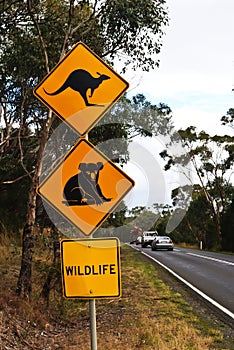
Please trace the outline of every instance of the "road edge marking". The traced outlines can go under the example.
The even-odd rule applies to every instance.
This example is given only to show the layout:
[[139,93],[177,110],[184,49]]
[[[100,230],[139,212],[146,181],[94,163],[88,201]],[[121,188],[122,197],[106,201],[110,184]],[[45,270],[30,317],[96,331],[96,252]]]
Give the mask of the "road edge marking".
[[208,256],[201,255],[193,253],[188,252],[185,254],[190,255],[197,257],[202,258],[209,260],[211,260],[217,262],[223,263],[229,265],[233,265],[234,267],[234,263],[232,262],[231,262],[224,260],[218,259]]
[[224,313],[233,319],[234,319],[234,313],[233,313],[229,310],[211,298],[194,286],[183,278],[177,274],[172,270],[166,266],[156,259],[144,252],[138,249],[137,250],[161,266],[174,276],[181,281],[190,288],[203,298],[219,309]]

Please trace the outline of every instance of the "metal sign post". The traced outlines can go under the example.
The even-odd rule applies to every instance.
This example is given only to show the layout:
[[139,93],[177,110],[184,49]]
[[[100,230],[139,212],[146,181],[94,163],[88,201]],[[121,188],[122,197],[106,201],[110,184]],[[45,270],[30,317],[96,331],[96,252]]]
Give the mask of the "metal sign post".
[[97,339],[96,322],[96,306],[95,299],[93,299],[89,301],[89,305],[90,319],[90,334],[91,346],[91,350],[97,350]]

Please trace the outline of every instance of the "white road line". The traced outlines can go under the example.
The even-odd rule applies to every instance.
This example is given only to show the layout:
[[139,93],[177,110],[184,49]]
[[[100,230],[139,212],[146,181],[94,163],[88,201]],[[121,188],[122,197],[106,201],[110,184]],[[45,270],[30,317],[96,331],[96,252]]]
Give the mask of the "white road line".
[[156,259],[146,253],[142,251],[141,252],[141,253],[149,258],[154,261],[165,269],[185,284],[194,291],[201,296],[206,300],[212,304],[223,312],[227,315],[233,319],[234,319],[234,313],[233,313],[229,310],[211,298],[194,286],[177,274],[172,270],[166,266]]
[[211,257],[201,255],[192,253],[186,253],[186,254],[202,258],[215,261],[218,262],[224,263],[228,265],[233,265],[234,267],[234,263],[219,259],[218,259]]

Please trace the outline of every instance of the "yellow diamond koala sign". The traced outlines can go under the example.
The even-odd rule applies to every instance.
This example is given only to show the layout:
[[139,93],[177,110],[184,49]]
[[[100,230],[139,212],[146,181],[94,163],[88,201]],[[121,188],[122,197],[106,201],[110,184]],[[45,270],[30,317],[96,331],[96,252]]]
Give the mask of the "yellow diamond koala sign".
[[45,201],[56,209],[61,215],[67,219],[82,231],[82,233],[88,236],[94,233],[97,228],[105,221],[111,212],[115,209],[126,194],[131,190],[134,185],[134,181],[88,141],[80,138],[70,151],[60,163],[50,173],[40,185],[38,189],[39,193]]
[[120,262],[119,242],[117,238],[111,238],[107,239],[93,239],[65,240],[61,241],[62,274],[63,280],[63,293],[66,298],[76,298],[87,299],[113,297],[120,297],[121,293]]

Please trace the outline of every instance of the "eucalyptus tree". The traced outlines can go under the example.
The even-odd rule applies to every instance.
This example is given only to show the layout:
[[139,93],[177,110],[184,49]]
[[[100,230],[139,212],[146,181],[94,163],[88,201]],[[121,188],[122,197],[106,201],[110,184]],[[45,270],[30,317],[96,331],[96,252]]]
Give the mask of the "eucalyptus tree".
[[[200,185],[206,200],[209,206],[210,214],[214,223],[217,235],[217,246],[222,247],[221,215],[230,203],[231,198],[230,194],[233,160],[233,137],[228,135],[220,136],[219,135],[211,136],[205,132],[197,132],[195,126],[191,126],[184,130],[180,130],[179,133],[190,160],[193,167],[196,182]],[[173,157],[168,155],[167,151],[160,153],[164,159],[167,159],[166,169],[179,164],[186,167],[187,163],[186,159],[183,157]]]
[[[0,9],[1,23],[0,27],[1,47],[1,63],[0,67],[1,81],[0,86],[1,108],[4,121],[2,129],[1,151],[4,157],[6,153],[9,139],[16,133],[20,152],[20,166],[30,181],[30,185],[27,209],[27,215],[23,232],[22,259],[21,269],[18,284],[18,293],[27,298],[31,291],[31,269],[33,253],[33,232],[36,216],[36,190],[41,172],[42,155],[54,122],[54,116],[33,98],[32,90],[38,83],[77,41],[83,41],[101,57],[111,64],[117,59],[123,61],[123,70],[130,67],[148,70],[158,66],[158,54],[162,45],[161,38],[168,22],[167,9],[165,5],[165,0],[120,0],[83,0],[79,1],[71,0],[11,0],[0,2]],[[33,150],[35,156],[32,165],[28,165],[22,144],[22,137],[28,128],[37,134],[38,141]],[[17,131],[13,129],[16,124]]]
[[211,248],[216,245],[217,239],[217,235],[212,217],[210,208],[203,190],[201,186],[197,184],[193,186],[193,191],[191,200],[189,206],[183,219],[176,229],[173,233],[173,238],[178,242],[185,242],[189,244],[194,244],[199,245],[202,240],[203,248]]
[[221,119],[222,125],[227,125],[231,127],[233,130],[234,128],[234,108],[230,108],[227,112],[226,115],[224,115]]

